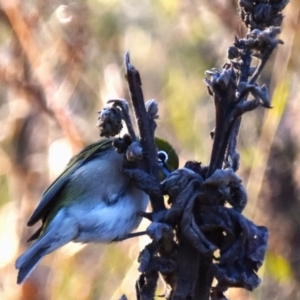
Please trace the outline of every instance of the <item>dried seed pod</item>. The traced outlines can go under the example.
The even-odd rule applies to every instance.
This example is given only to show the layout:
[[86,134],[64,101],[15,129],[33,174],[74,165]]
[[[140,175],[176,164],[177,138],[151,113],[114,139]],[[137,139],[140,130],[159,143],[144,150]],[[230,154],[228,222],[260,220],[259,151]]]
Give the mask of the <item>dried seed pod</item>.
[[151,119],[157,119],[159,117],[158,114],[158,103],[153,99],[149,100],[145,103],[146,110],[148,115]]
[[143,150],[140,144],[140,142],[136,141],[134,142],[132,142],[129,146],[126,153],[126,157],[128,161],[134,161],[141,160],[143,157]]
[[240,55],[238,48],[234,46],[231,46],[228,48],[227,55],[230,60],[232,59],[235,59],[239,57]]
[[100,131],[100,136],[110,137],[119,134],[122,129],[123,125],[122,124],[122,116],[121,112],[118,108],[114,107],[110,107],[108,108],[104,108],[101,112],[100,110],[97,125],[99,127]]

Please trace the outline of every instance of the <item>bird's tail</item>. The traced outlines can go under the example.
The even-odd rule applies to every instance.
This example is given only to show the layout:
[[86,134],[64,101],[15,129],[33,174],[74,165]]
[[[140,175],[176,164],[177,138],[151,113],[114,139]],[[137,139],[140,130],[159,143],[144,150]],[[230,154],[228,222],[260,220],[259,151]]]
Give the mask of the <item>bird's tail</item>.
[[41,259],[46,255],[61,247],[69,242],[75,238],[78,233],[78,229],[72,218],[68,218],[62,209],[55,217],[48,226],[46,230],[30,248],[23,254],[17,259],[15,266],[19,271],[17,279],[17,283],[19,284],[23,283],[30,274]]
[[23,254],[18,258],[15,264],[16,268],[20,271],[18,272],[17,283],[21,285],[24,281],[30,274],[34,269],[38,263],[43,257],[44,256],[49,253],[49,247],[44,247],[46,246],[41,245],[41,239],[34,244]]

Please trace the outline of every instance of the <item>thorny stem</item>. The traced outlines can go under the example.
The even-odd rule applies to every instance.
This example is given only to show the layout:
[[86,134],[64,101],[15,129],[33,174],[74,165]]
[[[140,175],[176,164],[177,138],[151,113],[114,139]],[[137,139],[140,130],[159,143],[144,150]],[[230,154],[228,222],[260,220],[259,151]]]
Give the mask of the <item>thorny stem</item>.
[[[225,156],[225,161],[229,161],[229,156],[233,154],[236,150],[237,144],[237,140],[242,118],[241,116],[231,120],[228,111],[223,110],[227,108],[229,111],[232,109],[228,104],[231,99],[227,99],[220,107],[220,103],[216,103],[216,127],[211,159],[209,167],[208,176],[211,176],[216,169],[222,168]],[[275,47],[269,47],[264,54],[259,65],[250,79],[248,80],[252,60],[251,58],[252,50],[246,50],[244,55],[241,58],[242,62],[241,69],[241,75],[239,82],[239,86],[243,83],[248,82],[249,85],[254,84],[260,75],[263,70],[273,51]],[[237,103],[246,101],[249,94],[250,93],[246,91],[242,91],[238,98],[233,105]]]
[[[266,52],[255,72],[252,76],[248,82],[249,85],[254,84],[262,72],[272,53],[275,47],[272,47]],[[248,93],[246,92],[242,92],[238,98],[237,102],[244,101],[245,101],[248,95]],[[247,82],[248,74],[250,73],[242,72],[240,83],[243,82]],[[243,60],[244,63],[242,64],[246,66],[250,63],[251,65],[251,56],[249,62],[247,57],[245,57],[247,59]],[[241,70],[244,71],[244,69]]]
[[[216,113],[216,124],[212,152],[207,177],[209,177],[218,169],[222,169],[224,161],[229,163],[230,156],[232,159],[234,172],[238,169],[237,139],[241,123],[242,115],[231,113],[243,108],[243,112],[249,111],[258,106],[259,99],[254,95],[255,99],[254,102],[248,101],[248,108],[244,105],[251,91],[247,86],[256,85],[257,80],[264,68],[277,44],[281,40],[274,40],[274,37],[271,37],[272,41],[264,48],[257,49],[262,56],[259,65],[251,77],[252,50],[256,47],[249,49],[244,48],[240,41],[236,39],[235,48],[237,52],[231,51],[232,57],[234,57],[234,53],[238,53],[242,54],[237,64],[241,63],[238,69],[239,78],[235,87],[230,84],[230,80],[226,80],[227,73],[225,64],[222,72],[215,71],[211,71],[212,79],[205,82],[209,84],[209,92],[214,98]],[[195,289],[195,299],[201,299],[208,300],[210,296],[209,293],[213,278],[213,274],[209,271],[212,265],[212,259],[205,257],[201,254],[201,261],[202,265],[199,266],[199,276],[200,280]],[[262,102],[270,108],[269,101],[264,98],[260,98]],[[235,75],[230,79],[235,80]],[[226,90],[220,83],[226,86]],[[233,87],[234,93],[231,92]]]
[[228,140],[230,135],[230,110],[228,113],[227,111],[223,112],[221,107],[217,104],[216,107],[216,126],[214,139],[211,158],[210,162],[207,176],[209,177],[213,174],[216,169],[218,169],[222,168],[223,163],[226,150],[228,144]]
[[[234,123],[232,126],[232,130],[231,130],[228,142],[228,147],[226,155],[226,161],[229,161],[229,156],[230,156],[236,151],[237,145],[237,140],[240,127],[241,123],[242,117],[238,117],[237,119],[233,121]],[[239,82],[239,83],[246,82],[247,82],[252,60],[251,56],[252,52],[251,50],[247,50],[243,56],[241,58],[243,62],[241,66],[241,76]],[[241,101],[245,101],[247,97],[247,95],[245,95],[237,102]]]
[[[240,117],[237,118],[237,119],[233,121],[232,129],[229,137],[227,151],[225,160],[226,160],[227,163],[229,161],[229,157],[233,155],[235,152],[237,148],[237,140],[242,118]],[[237,170],[236,168],[235,172]]]
[[198,268],[198,276],[195,287],[194,295],[195,295],[194,299],[196,300],[197,299],[208,300],[210,296],[210,289],[212,285],[213,277],[214,277],[211,268],[212,262],[212,258],[206,257],[204,255],[200,255],[200,260]]
[[[241,123],[242,117],[239,117],[233,121],[234,123],[231,130],[229,139],[228,143],[228,147],[226,157],[226,161],[228,161],[230,155],[232,155],[237,147],[237,140],[240,127]],[[241,74],[240,83],[247,82],[252,59],[251,58],[252,51],[248,50],[242,57],[243,63],[241,67]],[[250,79],[248,83],[250,84],[254,84],[262,72],[272,53],[275,47],[271,47],[265,54],[259,65]],[[240,97],[238,98],[237,102],[246,101],[249,93],[241,93]]]
[[195,293],[195,280],[199,271],[199,263],[200,257],[199,253],[195,248],[191,246],[190,242],[182,235],[180,238],[178,249],[178,258],[177,262],[178,266],[177,274],[178,272],[177,279],[176,288],[172,296],[172,300],[183,299],[203,299],[198,297],[200,293]]
[[241,72],[240,83],[243,82],[247,82],[248,78],[248,75],[251,67],[252,57],[251,58],[252,51],[247,49],[245,53],[241,58],[243,62],[241,66]]
[[[158,179],[159,169],[157,157],[157,152],[154,140],[154,136],[150,128],[151,128],[148,115],[147,114],[144,102],[144,98],[141,86],[142,85],[139,73],[135,68],[130,62],[130,56],[128,52],[125,55],[125,60],[126,74],[131,98],[135,114],[135,117],[137,122],[141,145],[143,149],[143,155],[146,172]],[[163,197],[156,196],[152,196],[150,200],[154,212],[165,209]]]
[[273,48],[268,49],[268,52],[267,50],[265,54],[264,52],[264,56],[261,61],[261,62],[257,68],[255,72],[252,76],[249,81],[249,84],[254,84],[262,72],[272,53],[275,48],[276,47],[271,47]]

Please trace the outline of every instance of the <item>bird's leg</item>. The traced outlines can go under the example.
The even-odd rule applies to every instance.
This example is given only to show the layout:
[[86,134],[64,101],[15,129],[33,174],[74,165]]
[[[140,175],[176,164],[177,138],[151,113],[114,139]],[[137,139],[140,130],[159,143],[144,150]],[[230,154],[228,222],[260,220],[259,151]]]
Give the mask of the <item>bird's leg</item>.
[[138,232],[127,234],[125,237],[121,238],[117,238],[112,241],[114,242],[121,241],[136,237],[142,236],[147,234],[147,232],[145,231],[140,231],[142,232]]

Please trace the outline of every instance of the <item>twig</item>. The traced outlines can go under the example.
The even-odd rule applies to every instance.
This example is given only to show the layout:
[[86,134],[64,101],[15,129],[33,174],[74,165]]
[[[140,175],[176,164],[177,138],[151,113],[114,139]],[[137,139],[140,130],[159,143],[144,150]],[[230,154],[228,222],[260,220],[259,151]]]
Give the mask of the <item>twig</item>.
[[[148,115],[145,106],[143,93],[141,87],[142,84],[139,73],[135,68],[130,62],[130,56],[128,52],[125,55],[126,75],[129,87],[130,95],[134,110],[139,132],[140,140],[143,150],[143,154],[145,169],[147,173],[158,179],[159,171],[157,156],[157,152],[154,140],[154,132],[151,132],[151,128]],[[165,209],[163,197],[156,196],[152,196],[150,200],[154,212],[156,212]]]

